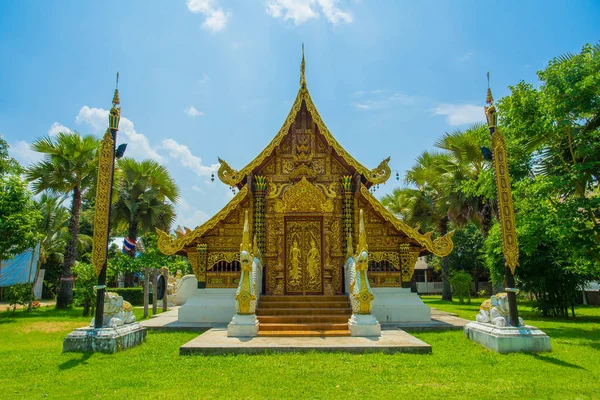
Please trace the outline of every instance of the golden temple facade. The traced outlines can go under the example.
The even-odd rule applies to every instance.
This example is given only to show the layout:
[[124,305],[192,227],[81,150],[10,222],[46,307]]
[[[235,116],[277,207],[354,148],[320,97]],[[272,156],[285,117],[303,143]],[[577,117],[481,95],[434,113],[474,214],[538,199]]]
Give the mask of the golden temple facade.
[[220,159],[219,179],[227,185],[237,188],[238,192],[224,208],[201,226],[171,235],[159,230],[158,246],[163,253],[187,256],[201,288],[233,288],[238,286],[240,274],[239,253],[246,211],[251,222],[250,230],[254,239],[255,255],[259,253],[264,267],[262,293],[269,295],[329,295],[346,293],[349,289],[344,287],[344,264],[358,237],[359,210],[363,210],[369,253],[369,279],[373,287],[400,287],[409,284],[418,256],[427,254],[446,255],[453,249],[452,234],[434,239],[431,231],[424,234],[406,224],[387,210],[369,190],[372,186],[386,182],[390,176],[389,158],[382,161],[376,168],[368,169],[352,157],[335,139],[321,118],[306,86],[304,55],[302,55],[300,89],[291,110],[278,133],[262,152],[242,169],[236,170]]

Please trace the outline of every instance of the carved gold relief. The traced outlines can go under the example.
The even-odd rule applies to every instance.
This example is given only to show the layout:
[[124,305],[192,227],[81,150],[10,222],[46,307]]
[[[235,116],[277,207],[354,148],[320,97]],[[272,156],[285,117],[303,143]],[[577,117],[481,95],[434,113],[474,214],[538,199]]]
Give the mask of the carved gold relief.
[[299,220],[294,219],[286,222],[286,293],[318,293],[322,291],[322,266],[321,243],[321,224],[320,220],[311,219]]
[[218,159],[221,165],[218,171],[218,176],[221,181],[231,186],[237,185],[241,180],[244,176],[239,172],[230,167],[227,162],[219,158]]
[[240,254],[239,252],[227,252],[221,251],[223,252],[208,252],[208,270],[212,269],[215,264],[222,261],[229,263],[239,260]]
[[95,268],[96,275],[99,275],[107,259],[107,240],[109,224],[112,178],[114,162],[114,141],[110,129],[107,129],[98,152],[98,164],[97,185],[94,222],[94,230],[92,256],[92,262]]
[[396,269],[400,270],[400,261],[398,253],[389,251],[390,252],[378,251],[369,252],[369,256],[371,261],[380,262],[385,260],[392,264]]
[[299,182],[287,189],[283,195],[281,200],[276,200],[274,208],[276,212],[282,213],[287,212],[333,212],[334,208],[333,201],[325,196],[317,187],[306,180],[306,178],[302,178]]

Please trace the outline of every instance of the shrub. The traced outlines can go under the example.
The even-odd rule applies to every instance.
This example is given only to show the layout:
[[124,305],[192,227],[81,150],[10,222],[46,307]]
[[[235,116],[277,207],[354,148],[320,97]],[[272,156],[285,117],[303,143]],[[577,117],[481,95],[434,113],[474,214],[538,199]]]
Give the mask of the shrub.
[[32,290],[32,283],[21,283],[12,286],[7,289],[6,298],[9,302],[9,306],[13,306],[13,312],[15,312],[17,305],[25,306],[30,304],[34,300],[34,296]]
[[453,293],[459,297],[459,303],[464,303],[464,298],[467,297],[469,305],[471,303],[470,288],[471,290],[472,276],[465,272],[456,272],[451,276],[450,281],[451,284],[454,289]]
[[76,276],[76,289],[74,292],[74,301],[75,305],[83,307],[83,316],[89,316],[94,313],[96,297],[96,292],[93,287],[97,284],[98,279],[96,275],[95,268],[92,264],[81,262],[77,262],[73,269],[73,271]]
[[[143,293],[143,287],[136,287],[132,288],[107,288],[107,291],[113,292],[123,297],[124,300],[130,302],[134,306],[143,306],[144,302]],[[149,304],[152,304],[153,298],[151,292],[149,295]]]

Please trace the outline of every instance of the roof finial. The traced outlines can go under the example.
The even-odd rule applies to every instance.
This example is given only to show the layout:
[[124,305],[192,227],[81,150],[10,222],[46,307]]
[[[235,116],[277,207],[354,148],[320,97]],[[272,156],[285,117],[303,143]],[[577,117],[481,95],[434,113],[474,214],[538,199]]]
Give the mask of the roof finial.
[[306,87],[305,68],[304,49],[304,44],[302,44],[302,57],[301,68],[300,87],[303,89],[307,88]]
[[487,92],[486,103],[491,105],[493,102],[493,98],[490,86],[490,74],[488,70],[487,74],[487,78],[488,86]]
[[114,94],[112,104],[113,102],[113,107],[120,104],[120,102],[118,90],[119,76],[119,72],[117,72],[116,77],[116,86]]

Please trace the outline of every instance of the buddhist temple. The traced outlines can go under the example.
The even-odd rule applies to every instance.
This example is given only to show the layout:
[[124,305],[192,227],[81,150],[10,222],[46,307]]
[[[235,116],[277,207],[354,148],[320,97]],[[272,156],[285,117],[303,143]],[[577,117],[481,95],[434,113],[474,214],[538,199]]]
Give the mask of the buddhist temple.
[[[159,249],[166,254],[179,254],[187,257],[198,281],[198,291],[179,310],[179,321],[216,323],[229,321],[236,312],[234,299],[241,277],[240,246],[244,232],[245,215],[248,215],[249,238],[253,238],[253,252],[262,265],[260,284],[255,293],[260,296],[257,312],[261,327],[286,321],[315,322],[321,329],[345,333],[339,314],[348,307],[350,284],[345,261],[353,255],[359,239],[360,215],[363,214],[364,235],[368,249],[368,280],[374,296],[373,313],[380,322],[430,320],[430,311],[409,287],[418,256],[430,254],[445,256],[453,249],[451,234],[433,239],[432,232],[421,233],[418,228],[409,226],[386,209],[370,191],[373,186],[385,183],[390,176],[389,157],[371,169],[360,163],[341,146],[324,123],[310,95],[305,74],[305,62],[303,49],[298,93],[291,109],[279,131],[263,151],[239,170],[221,159],[217,177],[237,192],[225,207],[201,226],[176,232],[176,237],[159,230]],[[313,311],[320,306],[332,312]]]

